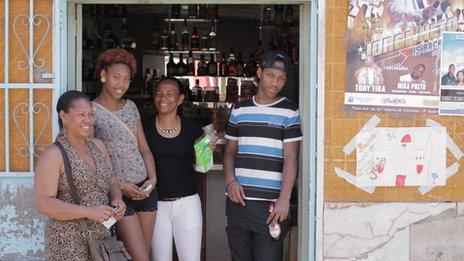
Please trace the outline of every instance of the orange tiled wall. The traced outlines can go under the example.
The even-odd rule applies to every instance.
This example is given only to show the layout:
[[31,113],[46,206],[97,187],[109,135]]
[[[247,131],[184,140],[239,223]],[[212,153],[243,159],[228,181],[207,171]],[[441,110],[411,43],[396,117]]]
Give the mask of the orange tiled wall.
[[[8,96],[4,89],[0,89],[0,171],[5,171],[8,163],[10,171],[19,172],[27,172],[32,171],[29,165],[29,153],[24,151],[29,147],[30,115],[32,115],[33,141],[35,145],[35,153],[39,154],[42,149],[52,141],[52,96],[53,92],[52,88],[44,89],[38,89],[36,85],[34,90],[13,88],[15,86],[8,85]],[[34,25],[33,30],[33,40],[32,44],[35,55],[33,60],[35,65],[30,68],[27,65],[30,45],[29,32],[29,23],[30,0],[25,0],[9,1],[9,14],[8,25],[9,33],[7,37],[9,49],[8,83],[30,83],[30,71],[32,70],[32,84],[52,83],[52,79],[42,79],[42,73],[53,72],[53,0],[35,0],[33,4]],[[5,18],[4,1],[0,0],[0,83],[5,83],[5,65],[4,61],[5,35]],[[6,145],[9,149],[9,158],[5,159],[5,128],[8,128],[10,135],[9,141]],[[5,124],[5,99],[9,101],[8,112],[9,122]],[[32,90],[32,101],[33,107],[29,109],[29,94]],[[29,110],[35,110],[32,114]]]
[[9,82],[14,83],[24,83],[29,82],[29,70],[24,68],[24,63],[27,63],[27,58],[24,50],[29,51],[29,27],[26,15],[29,16],[29,0],[16,0],[9,2],[9,36],[8,34],[9,42]]
[[[330,0],[326,1],[325,74],[325,144],[324,157],[325,161],[324,180],[324,197],[326,201],[460,201],[464,200],[464,181],[462,177],[464,173],[462,166],[459,172],[447,180],[447,185],[443,187],[438,187],[423,196],[418,192],[416,187],[401,187],[377,188],[374,194],[368,194],[335,175],[334,168],[339,167],[355,174],[356,164],[355,152],[347,156],[341,151],[349,141],[372,116],[372,113],[357,113],[343,112],[346,55],[345,50],[345,32],[348,10],[348,0]],[[464,117],[444,117],[425,115],[396,115],[378,112],[377,116],[381,118],[381,123],[377,126],[390,127],[408,127],[425,126],[425,118],[430,118],[440,123],[447,128],[447,132],[463,151],[464,149]],[[448,166],[457,161],[448,151],[447,160]],[[464,167],[464,158],[457,162]]]
[[19,172],[25,172],[30,171],[29,166],[29,156],[24,152],[27,148],[29,141],[28,135],[30,126],[29,121],[27,104],[29,103],[29,90],[25,89],[16,89],[14,90],[9,90],[9,104],[10,108],[9,113],[9,125],[10,137],[9,148],[10,154],[9,161],[10,171]]
[[[53,94],[51,89],[35,89],[33,95],[33,103],[36,105],[35,110],[37,114],[34,114],[33,122],[34,128],[34,140],[36,144],[35,152],[38,156],[42,150],[52,142],[52,120],[53,104],[52,100]],[[34,158],[37,159],[36,155]]]

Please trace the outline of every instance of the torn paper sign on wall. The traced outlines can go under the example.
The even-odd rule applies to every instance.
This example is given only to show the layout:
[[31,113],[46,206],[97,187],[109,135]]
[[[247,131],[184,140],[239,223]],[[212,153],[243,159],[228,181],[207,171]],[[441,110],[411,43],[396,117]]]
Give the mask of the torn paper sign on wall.
[[438,186],[446,184],[446,129],[442,127],[417,127],[413,128],[375,128],[372,130],[358,133],[356,140],[357,173],[356,178],[357,185],[362,187],[379,186]]

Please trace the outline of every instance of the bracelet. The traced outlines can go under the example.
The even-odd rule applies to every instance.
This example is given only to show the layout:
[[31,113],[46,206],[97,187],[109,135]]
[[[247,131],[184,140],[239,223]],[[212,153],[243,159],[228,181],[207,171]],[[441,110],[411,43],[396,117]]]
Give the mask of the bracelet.
[[234,179],[233,180],[229,182],[226,186],[226,191],[227,191],[230,184],[232,184],[232,183],[237,181],[238,180]]

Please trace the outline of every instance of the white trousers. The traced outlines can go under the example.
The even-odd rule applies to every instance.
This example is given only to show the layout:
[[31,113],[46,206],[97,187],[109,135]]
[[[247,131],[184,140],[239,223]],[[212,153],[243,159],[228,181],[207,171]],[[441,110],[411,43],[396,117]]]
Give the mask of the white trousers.
[[158,261],[172,261],[173,257],[173,238],[175,243],[179,261],[200,261],[201,254],[202,232],[202,213],[201,202],[198,194],[190,196],[174,201],[158,201],[158,208],[151,248],[152,256],[151,260]]

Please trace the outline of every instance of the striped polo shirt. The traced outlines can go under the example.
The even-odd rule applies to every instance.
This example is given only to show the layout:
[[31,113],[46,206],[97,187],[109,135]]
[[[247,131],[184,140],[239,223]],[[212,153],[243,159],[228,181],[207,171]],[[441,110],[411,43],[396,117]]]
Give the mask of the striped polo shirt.
[[238,151],[235,160],[235,175],[237,180],[244,188],[246,199],[251,200],[267,200],[274,201],[279,198],[282,185],[283,157],[283,143],[298,141],[302,140],[302,135],[300,127],[300,119],[298,107],[295,103],[286,98],[282,98],[271,104],[263,105],[256,103],[254,96],[252,99],[241,102],[235,105],[231,113],[226,131],[225,137],[230,140],[238,140]]

